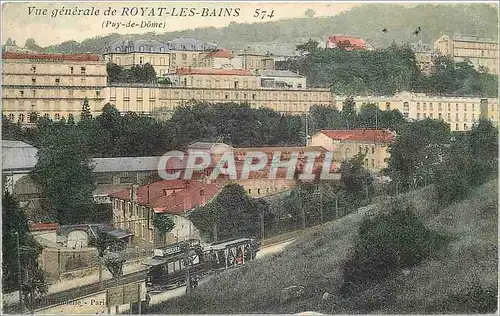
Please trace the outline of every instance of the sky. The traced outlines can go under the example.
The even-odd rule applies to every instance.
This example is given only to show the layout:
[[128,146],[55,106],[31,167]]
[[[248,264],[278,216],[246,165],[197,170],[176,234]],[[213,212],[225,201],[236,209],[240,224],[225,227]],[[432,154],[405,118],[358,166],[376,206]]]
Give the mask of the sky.
[[[333,16],[361,4],[342,2],[301,2],[289,3],[280,2],[174,2],[137,2],[49,2],[2,3],[2,44],[10,37],[20,46],[24,45],[27,38],[34,38],[36,43],[42,47],[71,40],[81,41],[90,37],[106,35],[112,33],[128,34],[133,33],[144,33],[154,31],[158,33],[203,27],[226,27],[230,22],[245,23],[265,22],[298,17],[304,17],[307,9],[315,10],[315,16]],[[133,7],[148,8],[144,11],[148,14],[151,8],[156,8],[155,14],[158,14],[160,7],[166,7],[163,12],[171,12],[175,7],[178,15],[180,8],[193,8],[198,12],[202,12],[203,8],[217,11],[224,8],[232,8],[234,13],[235,8],[239,8],[239,13],[237,17],[203,17],[199,16],[191,17],[168,16],[142,17],[121,16],[124,7],[128,7],[131,14]],[[144,28],[122,28],[117,29],[102,26],[107,20],[114,23],[131,21],[137,23],[142,21],[159,22],[165,22],[165,28],[158,29]],[[92,9],[92,8],[101,10],[97,16],[51,16],[54,11],[59,12],[63,9]],[[267,16],[273,10],[273,17],[254,17],[256,9],[265,10]],[[104,11],[109,8],[118,10],[115,16],[104,16]]]

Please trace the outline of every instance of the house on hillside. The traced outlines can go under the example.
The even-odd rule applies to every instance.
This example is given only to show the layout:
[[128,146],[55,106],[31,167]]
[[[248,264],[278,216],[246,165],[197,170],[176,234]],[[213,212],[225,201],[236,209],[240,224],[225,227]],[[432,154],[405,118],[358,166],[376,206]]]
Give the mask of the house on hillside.
[[[141,186],[133,186],[129,189],[110,194],[113,213],[113,224],[115,228],[130,231],[133,235],[132,244],[148,248],[153,248],[190,239],[200,239],[200,232],[187,217],[188,211],[200,206],[204,206],[216,196],[222,188],[219,184],[180,180],[164,180]],[[156,213],[168,216],[174,221],[175,226],[171,232],[162,235],[152,222]]]
[[333,159],[335,163],[339,164],[343,161],[353,158],[356,154],[360,153],[365,155],[364,162],[365,168],[373,172],[378,172],[387,167],[389,158],[388,146],[395,141],[395,133],[387,130],[361,129],[354,129],[352,130],[323,130],[312,136],[311,145],[316,146],[321,146],[334,153]]
[[364,51],[368,50],[369,51],[375,49],[371,45],[364,40],[360,38],[350,36],[342,35],[334,35],[330,36],[326,42],[326,48],[339,48],[348,51],[357,51],[359,50]]

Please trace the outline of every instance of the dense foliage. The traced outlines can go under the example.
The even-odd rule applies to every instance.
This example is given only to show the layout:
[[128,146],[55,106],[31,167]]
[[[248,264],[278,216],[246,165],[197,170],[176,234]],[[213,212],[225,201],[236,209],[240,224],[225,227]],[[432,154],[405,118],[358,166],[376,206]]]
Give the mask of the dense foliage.
[[462,96],[466,95],[494,97],[498,96],[498,76],[488,74],[485,68],[477,70],[468,62],[455,62],[447,57],[440,57],[435,62],[435,68],[430,76],[424,76],[417,66],[415,54],[408,46],[402,46],[392,45],[388,48],[371,51],[346,51],[342,49],[333,49],[313,48],[310,41],[296,47],[302,51],[309,51],[306,55],[280,64],[280,68],[299,72],[307,77],[309,86],[330,87],[336,95],[393,95],[398,92],[405,91]]
[[154,226],[162,236],[166,233],[170,232],[175,226],[175,224],[171,217],[167,214],[163,214],[155,213],[155,214],[153,218],[153,224]]
[[400,200],[384,205],[388,208],[387,212],[381,212],[373,216],[367,215],[362,221],[351,257],[345,263],[343,272],[344,276],[344,282],[340,291],[344,295],[348,296],[360,286],[374,283],[380,281],[398,269],[409,268],[420,263],[445,245],[448,239],[426,228],[422,221],[414,214],[414,207]]
[[189,218],[198,229],[210,240],[214,240],[215,229],[217,236],[217,240],[221,240],[240,237],[259,236],[260,222],[261,213],[265,216],[266,223],[270,221],[267,203],[250,198],[239,184],[227,184],[214,199],[204,206],[196,208],[189,214]]
[[123,67],[113,63],[108,63],[107,65],[108,83],[112,84],[115,83],[136,83],[151,84],[157,82],[157,75],[152,65],[146,62],[144,65],[135,65],[129,69],[126,69]]
[[[4,192],[2,199],[2,289],[3,293],[8,293],[19,290],[19,271],[21,274],[22,286],[24,298],[29,302],[37,299],[47,292],[48,287],[45,281],[45,275],[38,266],[37,257],[42,253],[42,246],[37,243],[29,232],[27,220],[23,211],[19,208],[18,203],[8,192]],[[17,247],[17,233],[19,237],[19,250]],[[18,252],[19,254],[19,260],[20,266],[18,266]]]
[[343,110],[339,111],[336,107],[316,105],[311,107],[309,113],[310,123],[309,132],[313,134],[321,130],[328,129],[353,129],[357,128],[372,129],[386,129],[394,131],[398,131],[405,126],[406,121],[402,114],[397,110],[387,110],[383,111],[375,104],[371,103],[367,104],[363,104],[358,114],[354,106],[352,98],[347,98],[344,103]]
[[94,188],[94,176],[90,164],[89,147],[81,129],[74,125],[61,123],[53,123],[47,120],[40,120],[38,137],[40,141],[37,155],[38,157],[37,163],[30,173],[34,181],[40,186],[49,208],[55,213],[60,224],[72,224],[88,222],[92,216],[94,205],[92,195]]

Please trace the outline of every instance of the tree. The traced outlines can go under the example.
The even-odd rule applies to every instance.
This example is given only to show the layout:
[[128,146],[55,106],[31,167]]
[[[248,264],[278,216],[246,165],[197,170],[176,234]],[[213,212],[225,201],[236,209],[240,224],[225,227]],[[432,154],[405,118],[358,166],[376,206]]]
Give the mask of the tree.
[[310,120],[310,130],[313,134],[321,130],[326,129],[341,129],[345,126],[342,121],[341,113],[336,107],[326,106],[318,106],[316,105],[311,107],[309,112]]
[[116,283],[117,285],[118,283],[120,278],[123,274],[123,264],[124,264],[126,260],[122,254],[115,252],[108,252],[102,257],[103,263],[111,274]]
[[354,205],[360,205],[363,200],[367,203],[370,196],[374,191],[373,178],[369,172],[364,168],[365,164],[364,162],[365,156],[359,153],[349,160],[342,163],[339,169],[339,173],[341,174],[341,182],[343,190],[345,190],[346,194],[352,199]]
[[239,237],[257,236],[260,229],[260,215],[263,210],[259,208],[259,203],[247,195],[245,190],[240,185],[232,183],[225,186],[214,199],[205,206],[194,209],[188,216],[195,226],[204,234],[214,239],[214,225],[217,230],[217,237],[219,240]]
[[155,213],[154,217],[153,218],[153,224],[160,236],[165,236],[165,234],[171,231],[175,226],[175,224],[171,217],[167,214],[163,214]]
[[[2,198],[2,289],[3,293],[7,293],[19,290],[20,286],[19,279],[22,279],[22,286],[23,296],[25,300],[31,308],[33,302],[46,293],[48,288],[45,278],[45,274],[39,267],[36,259],[42,253],[42,248],[34,239],[29,232],[27,220],[23,211],[19,208],[18,203],[6,190]],[[16,244],[19,239],[19,248]]]
[[92,119],[92,115],[90,110],[89,101],[87,97],[85,97],[85,98],[82,105],[81,117],[81,121],[88,121]]
[[99,257],[103,257],[105,253],[109,250],[115,251],[123,249],[125,246],[124,242],[112,235],[106,232],[101,229],[97,229],[96,236],[92,236],[89,240],[89,245],[95,247],[98,251]]
[[345,124],[344,128],[349,129],[353,129],[358,127],[358,121],[355,102],[352,96],[350,96],[344,101],[342,110],[341,115]]
[[32,38],[28,38],[26,41],[24,46],[26,49],[38,52],[41,51],[41,47],[37,45],[34,39]]
[[433,144],[442,145],[449,144],[451,135],[450,134],[449,125],[441,121],[429,119],[419,121],[410,123],[403,128],[389,148],[390,157],[389,160],[388,173],[393,179],[401,184],[401,188],[405,189],[409,188],[410,184],[415,184],[418,179],[416,174],[417,166],[421,163],[427,164],[418,159],[426,158],[418,155],[426,146]]
[[53,124],[44,130],[40,130],[40,147],[37,154],[38,160],[30,175],[42,189],[44,195],[47,199],[49,207],[57,214],[58,222],[62,224],[77,224],[86,222],[93,208],[94,175],[90,163],[90,156],[86,141],[77,126]]
[[108,79],[108,83],[114,83],[119,82],[121,73],[123,71],[123,67],[111,62],[109,62],[106,67],[107,71]]
[[304,15],[308,18],[312,18],[314,17],[316,13],[315,10],[314,10],[310,8],[309,8],[305,11]]
[[319,42],[310,38],[309,38],[308,42],[296,46],[296,49],[302,53],[308,53],[310,54],[316,52],[318,49]]

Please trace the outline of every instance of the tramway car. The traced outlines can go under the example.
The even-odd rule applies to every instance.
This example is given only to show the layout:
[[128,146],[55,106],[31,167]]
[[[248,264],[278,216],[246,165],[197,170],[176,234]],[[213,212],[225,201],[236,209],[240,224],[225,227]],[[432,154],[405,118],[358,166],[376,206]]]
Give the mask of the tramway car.
[[215,270],[222,270],[243,265],[247,262],[255,259],[256,254],[259,250],[259,244],[255,239],[247,238],[240,238],[212,243],[204,247],[201,245],[199,240],[190,240],[170,245],[160,249],[155,249],[153,256],[145,263],[149,268],[147,274],[146,284],[150,290],[160,290],[164,287],[173,287],[181,285],[185,283],[187,273],[186,269],[189,264],[189,276],[198,278],[202,274]]

